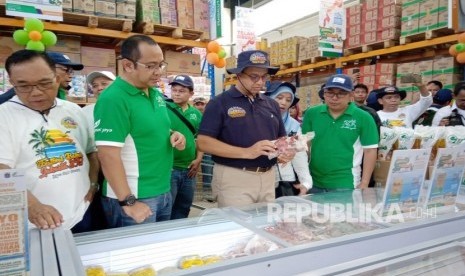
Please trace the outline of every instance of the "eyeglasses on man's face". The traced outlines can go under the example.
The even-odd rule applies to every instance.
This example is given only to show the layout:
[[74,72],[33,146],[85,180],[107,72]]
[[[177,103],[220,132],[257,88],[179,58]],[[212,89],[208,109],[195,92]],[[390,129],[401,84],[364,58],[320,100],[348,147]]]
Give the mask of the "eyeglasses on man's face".
[[159,63],[144,63],[137,61],[135,61],[131,59],[126,57],[122,57],[122,59],[126,59],[130,61],[135,64],[139,65],[148,70],[151,71],[159,70],[162,71],[167,68],[168,63],[164,61],[163,61]]
[[74,69],[70,67],[55,66],[56,68],[62,70],[66,73],[68,74],[72,74],[74,71]]
[[332,98],[336,96],[336,98],[340,99],[343,98],[349,94],[349,92],[341,92],[337,93],[333,91],[326,91],[324,92],[324,96],[325,96],[329,98]]
[[14,85],[15,92],[19,94],[28,94],[32,92],[34,87],[38,87],[36,88],[43,92],[49,89],[53,88],[53,87],[55,83],[53,80],[44,80],[34,84],[28,84]]
[[269,81],[270,75],[266,74],[264,75],[252,74],[248,74],[243,72],[242,74],[246,75],[251,81],[255,83],[259,81],[260,79],[263,82]]

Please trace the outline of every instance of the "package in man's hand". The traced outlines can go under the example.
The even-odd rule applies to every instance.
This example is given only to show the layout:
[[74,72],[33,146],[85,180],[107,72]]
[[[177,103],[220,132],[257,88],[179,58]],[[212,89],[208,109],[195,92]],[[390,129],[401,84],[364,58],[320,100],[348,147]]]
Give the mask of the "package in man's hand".
[[308,142],[314,138],[314,132],[309,132],[309,133],[291,136],[282,137],[276,140],[272,141],[276,146],[277,148],[276,152],[269,154],[267,158],[271,159],[275,158],[281,154],[291,151],[299,152],[302,151],[308,151]]

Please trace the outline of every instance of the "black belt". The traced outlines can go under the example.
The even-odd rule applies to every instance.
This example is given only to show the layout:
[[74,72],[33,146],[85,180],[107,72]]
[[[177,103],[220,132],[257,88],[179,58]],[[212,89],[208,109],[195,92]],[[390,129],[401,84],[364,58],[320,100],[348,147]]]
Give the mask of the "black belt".
[[243,167],[238,169],[242,169],[243,171],[260,172],[265,172],[269,171],[272,167],[272,166],[268,167]]

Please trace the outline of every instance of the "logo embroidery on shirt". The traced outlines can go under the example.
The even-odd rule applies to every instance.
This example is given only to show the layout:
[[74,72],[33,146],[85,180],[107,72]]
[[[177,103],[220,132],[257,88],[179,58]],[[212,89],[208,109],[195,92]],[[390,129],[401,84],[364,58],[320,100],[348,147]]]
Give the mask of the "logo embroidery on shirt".
[[228,109],[228,113],[227,111],[229,117],[234,118],[244,117],[246,115],[246,111],[242,108],[240,107],[232,107]]
[[67,169],[74,169],[83,166],[83,154],[79,152],[74,141],[67,133],[63,133],[61,130],[55,129],[47,130],[43,127],[38,130],[37,129],[30,133],[32,139],[30,139],[28,143],[32,145],[32,149],[35,150],[35,155],[41,158],[35,162],[36,166],[40,171],[40,175],[39,178],[45,178],[52,173],[54,178],[64,174]]
[[354,119],[350,120],[346,120],[344,121],[342,127],[341,125],[341,129],[344,129],[355,130],[357,126],[356,124],[356,120]]
[[189,117],[190,120],[195,120],[196,122],[198,118],[196,114],[190,114]]
[[76,121],[72,118],[70,117],[66,117],[61,120],[61,123],[65,128],[70,129],[76,129],[78,125]]

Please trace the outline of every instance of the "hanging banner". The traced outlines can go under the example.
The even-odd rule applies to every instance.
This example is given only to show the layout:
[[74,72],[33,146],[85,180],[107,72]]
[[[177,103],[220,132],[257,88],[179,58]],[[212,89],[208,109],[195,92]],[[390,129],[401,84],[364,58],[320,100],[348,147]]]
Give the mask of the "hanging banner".
[[236,56],[241,52],[249,50],[256,50],[256,37],[254,29],[254,25],[252,15],[253,17],[253,9],[240,7],[236,7],[235,17],[236,21],[236,50],[235,52]]
[[345,38],[345,14],[342,0],[320,0],[319,25],[320,38],[319,41],[319,50],[321,56],[330,57],[337,57],[342,56],[343,50],[343,41]]
[[35,18],[45,20],[59,21],[63,21],[62,1],[56,0],[25,0],[21,1],[17,0],[6,0],[6,15],[29,18]]
[[222,37],[222,20],[221,13],[223,6],[223,0],[209,0],[209,4],[210,24],[210,40],[215,40],[221,37]]

